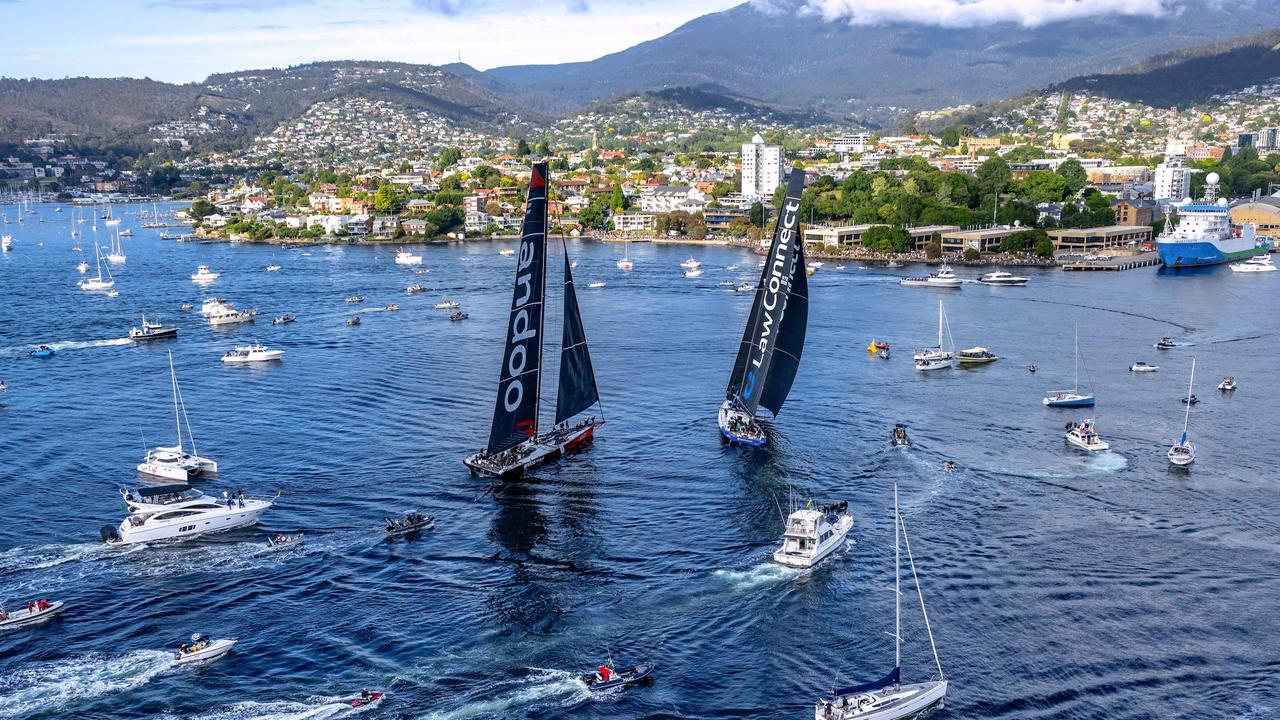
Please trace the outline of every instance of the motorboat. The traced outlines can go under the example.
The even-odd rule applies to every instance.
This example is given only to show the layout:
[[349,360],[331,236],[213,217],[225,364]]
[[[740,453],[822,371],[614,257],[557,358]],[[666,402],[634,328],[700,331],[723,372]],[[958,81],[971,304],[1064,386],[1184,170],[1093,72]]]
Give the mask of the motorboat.
[[220,273],[213,271],[208,264],[202,264],[198,266],[197,271],[191,275],[191,280],[198,283],[212,282],[220,277]]
[[[1186,467],[1194,463],[1196,456],[1196,447],[1190,440],[1188,434],[1191,403],[1187,402],[1184,414],[1184,428],[1178,441],[1173,444],[1167,452],[1168,461],[1173,465],[1179,467]],[[1194,398],[1193,390],[1194,384],[1195,359],[1193,358],[1187,396],[1187,401]]]
[[186,311],[193,309],[193,304],[188,302],[181,304],[180,309]]
[[692,270],[700,268],[701,264],[699,261],[691,257],[679,264],[681,265],[679,266],[687,270]]
[[842,271],[846,269],[846,265],[840,264],[835,266],[835,270],[840,271]]
[[234,364],[273,361],[281,360],[285,353],[283,349],[272,350],[261,344],[256,343],[248,346],[239,346],[224,354],[221,359],[223,363],[230,363]]
[[208,320],[211,326],[222,326],[238,324],[252,321],[257,314],[257,310],[237,310],[229,304],[223,305],[221,309],[208,316]]
[[276,264],[268,264],[265,268],[267,272],[275,272],[281,270],[283,266]]
[[28,606],[20,610],[6,611],[0,607],[0,631],[29,627],[41,624],[52,619],[61,613],[65,607],[65,603],[61,601],[50,601],[42,599],[28,604]]
[[1146,363],[1142,361],[1137,361],[1129,366],[1129,372],[1137,372],[1144,373],[1155,372],[1159,370],[1159,366]]
[[1217,389],[1224,392],[1236,390],[1237,384],[1236,379],[1232,376],[1227,376],[1217,385]]
[[87,261],[82,260],[76,266],[79,273],[83,274],[88,272],[89,268]]
[[460,303],[455,301],[451,301],[446,298],[440,302],[434,305],[434,309],[448,310],[460,308]]
[[1093,419],[1087,419],[1079,423],[1072,422],[1067,424],[1067,432],[1065,437],[1068,443],[1082,450],[1090,452],[1104,451],[1109,449],[1109,444],[1102,440],[1097,432],[1095,423]]
[[507,247],[501,249],[499,254],[502,256],[514,256],[514,249]]
[[216,297],[204,300],[201,307],[200,314],[203,316],[208,317],[231,307],[225,298]]
[[728,265],[725,269],[731,272],[739,270],[739,265],[735,263],[736,264],[732,264]]
[[385,519],[384,531],[388,537],[406,535],[428,529],[434,526],[434,516],[412,512],[407,514],[404,518],[397,520],[389,517]]
[[603,281],[595,281],[588,284],[588,289],[595,289],[604,288],[607,284]]
[[347,326],[357,326],[361,324],[361,319],[359,315],[348,318],[345,322]]
[[942,302],[939,300],[939,317],[938,324],[937,345],[921,349],[913,357],[916,369],[920,371],[929,371],[949,368],[953,366],[955,356],[953,352],[943,348],[945,320],[945,314]]
[[602,692],[632,686],[648,679],[654,670],[654,665],[649,663],[642,663],[630,668],[615,670],[611,662],[600,666],[596,671],[580,675],[578,679],[592,692]]
[[465,320],[469,318],[469,314],[461,311],[457,311],[448,316],[451,321],[457,322]]
[[425,292],[426,289],[423,285],[415,283],[410,285],[406,287],[406,292],[410,294]]
[[36,349],[29,351],[29,356],[36,358],[45,358],[52,357],[55,353],[54,349],[47,345],[38,345]]
[[885,267],[891,269],[895,269],[903,266],[896,261],[891,260],[885,264]]
[[924,277],[910,277],[901,279],[899,284],[903,286],[918,287],[960,288],[962,283],[949,266],[944,263],[939,270]]
[[895,425],[891,433],[891,444],[896,447],[911,447],[911,442],[908,436],[907,430],[905,425],[900,423]]
[[1153,345],[1154,347],[1162,350],[1175,348],[1178,345],[1169,337],[1163,337]]
[[1189,394],[1191,395],[1182,398],[1181,402],[1185,404],[1190,405],[1198,404],[1199,401],[1197,396],[1194,394]]
[[[940,664],[905,526],[898,509],[897,487],[894,483],[895,585],[895,628],[889,635],[895,639],[895,666],[887,675],[876,681],[835,688],[831,699],[822,699],[814,705],[814,720],[899,720],[916,717],[944,701],[949,686]],[[934,658],[938,679],[915,683],[902,683],[901,660],[902,629],[900,563],[902,540],[904,540],[912,576],[920,602],[921,614]]]
[[702,269],[695,268],[693,269],[686,270],[683,274],[685,278],[689,278],[691,279],[701,277],[703,273]]
[[983,274],[978,279],[979,283],[990,285],[1009,286],[1018,286],[1025,285],[1029,282],[1029,278],[1017,276],[1004,271],[994,271],[994,272]]
[[754,416],[738,405],[736,398],[730,397],[723,402],[718,411],[718,425],[723,436],[732,444],[736,444],[752,446],[762,446],[766,444],[767,437],[763,428]]
[[200,633],[192,635],[191,643],[183,644],[175,655],[175,662],[180,665],[209,662],[220,658],[228,653],[237,642],[236,638],[227,638],[213,639]]
[[420,265],[423,259],[421,255],[416,255],[402,249],[399,249],[394,258],[394,263],[401,265]]
[[165,327],[162,323],[152,322],[148,322],[144,314],[140,327],[131,327],[128,333],[129,340],[137,341],[145,341],[174,338],[177,336],[178,330],[177,326]]
[[149,486],[120,491],[131,514],[117,526],[105,525],[101,530],[102,539],[110,545],[121,545],[177,539],[185,539],[256,524],[262,514],[273,506],[273,500],[253,498],[232,497],[224,491],[222,501],[188,485]]
[[119,237],[131,237],[134,235],[134,231],[131,229],[126,228],[126,229],[119,231]]
[[0,249],[4,252],[8,252],[12,250],[13,240],[11,235],[0,236]]
[[417,268],[414,272],[418,275],[424,275],[429,273],[431,271],[427,268]]
[[748,282],[743,282],[736,287],[735,291],[740,293],[753,292],[756,290],[756,285]]
[[288,324],[296,321],[296,317],[291,315],[286,314],[286,315],[279,316],[273,319],[272,322],[273,325]]
[[993,362],[999,359],[999,357],[985,348],[981,347],[975,347],[959,351],[956,355],[957,362],[961,364],[984,364]]
[[772,554],[774,562],[788,567],[811,568],[819,563],[844,544],[847,535],[853,524],[853,518],[848,513],[848,502],[844,501],[815,509],[807,507],[793,510],[788,516],[781,547]]
[[364,297],[360,295],[351,295],[346,298],[346,302],[349,304],[358,304],[364,302]]
[[289,534],[278,533],[267,537],[266,544],[269,549],[277,549],[301,545],[304,539],[303,533]]
[[1271,259],[1270,255],[1256,255],[1242,262],[1236,263],[1232,263],[1229,267],[1234,272],[1247,273],[1272,272],[1277,270]]
[[397,311],[400,309],[398,304],[390,303],[383,309],[386,311]]
[[721,287],[727,287],[731,288],[735,286],[735,283],[731,280],[719,281],[718,286]]

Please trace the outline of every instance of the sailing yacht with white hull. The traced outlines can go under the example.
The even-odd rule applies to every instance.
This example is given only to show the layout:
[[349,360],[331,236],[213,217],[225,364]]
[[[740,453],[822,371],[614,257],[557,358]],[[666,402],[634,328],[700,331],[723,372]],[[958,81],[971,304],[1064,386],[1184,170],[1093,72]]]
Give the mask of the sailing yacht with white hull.
[[913,356],[915,368],[920,371],[928,371],[940,369],[948,369],[954,366],[955,355],[952,350],[944,349],[944,326],[949,336],[949,325],[946,324],[944,307],[940,299],[939,307],[937,346],[923,348]]
[[[820,701],[815,708],[815,720],[895,720],[914,716],[944,701],[948,688],[948,682],[943,673],[933,637],[905,526],[898,509],[897,486],[895,482],[894,487],[895,561],[895,667],[888,675],[877,681],[835,689],[832,698]],[[938,672],[937,679],[904,685],[901,681],[901,619],[900,548],[904,541],[913,578],[919,599],[925,626]]]
[[804,171],[797,168],[791,171],[786,196],[756,290],[754,300],[730,376],[724,400],[718,411],[718,423],[721,434],[729,443],[763,447],[768,438],[756,416],[758,407],[763,406],[776,416],[787,398],[799,366],[807,329],[808,291],[799,216],[800,201],[805,181]]
[[[169,357],[172,393],[173,398],[177,436],[176,446],[159,446],[146,452],[143,462],[136,467],[139,474],[172,480],[185,481],[204,475],[216,475],[218,467],[216,462],[210,458],[198,456],[195,443],[176,376],[170,351]],[[183,424],[185,420],[186,432],[192,451],[187,453],[183,445]]]
[[107,267],[107,276],[105,280],[103,277],[103,268],[102,257],[99,246],[95,242],[95,253],[97,269],[98,273],[96,278],[87,278],[79,281],[78,286],[81,290],[92,291],[112,290],[115,284],[114,278],[111,275],[109,267]]
[[1043,405],[1050,407],[1094,407],[1096,399],[1093,394],[1081,394],[1078,384],[1079,362],[1078,326],[1076,326],[1074,338],[1074,384],[1072,390],[1062,390],[1049,392],[1042,400]]
[[475,473],[499,477],[511,477],[588,444],[604,420],[593,415],[574,424],[573,420],[600,401],[571,274],[571,266],[565,246],[563,305],[563,326],[554,428],[539,434],[547,248],[547,163],[539,162],[532,166],[529,194],[517,259],[516,277],[508,324],[506,343],[489,439],[486,448],[464,458],[463,463]]
[[1187,397],[1185,402],[1186,408],[1184,412],[1184,428],[1179,440],[1168,450],[1167,455],[1169,461],[1173,466],[1186,467],[1194,463],[1196,456],[1196,450],[1194,444],[1190,442],[1188,435],[1189,415],[1192,403],[1195,365],[1195,357],[1193,359]]

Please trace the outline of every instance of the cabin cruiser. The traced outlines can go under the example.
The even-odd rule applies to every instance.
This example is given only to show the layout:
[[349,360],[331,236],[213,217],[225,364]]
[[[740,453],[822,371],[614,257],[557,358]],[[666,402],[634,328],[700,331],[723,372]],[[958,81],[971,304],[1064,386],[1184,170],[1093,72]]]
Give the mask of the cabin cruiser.
[[196,633],[192,635],[190,643],[181,645],[175,656],[175,663],[180,664],[185,664],[207,662],[217,659],[227,654],[238,641],[234,638],[222,638],[215,640],[201,633]]
[[1234,391],[1237,386],[1234,376],[1227,376],[1218,384],[1217,388],[1221,391]]
[[956,360],[961,364],[984,364],[994,362],[1000,358],[986,348],[980,347],[971,348],[959,351],[956,355]]
[[1129,366],[1129,372],[1155,372],[1159,370],[1159,366],[1146,363],[1142,361],[1137,361]]
[[420,265],[423,259],[422,256],[413,254],[400,248],[395,256],[394,261],[396,264],[405,265]]
[[55,601],[51,602],[45,599],[28,603],[26,607],[20,610],[8,611],[0,606],[0,631],[33,626],[46,622],[61,613],[65,605],[64,601]]
[[238,324],[251,321],[257,315],[257,310],[237,310],[229,304],[223,304],[218,310],[208,315],[208,319],[211,326],[220,326]]
[[446,298],[440,302],[434,305],[434,309],[449,310],[460,308],[460,303],[455,301],[451,301]]
[[739,284],[735,289],[736,292],[754,292],[756,289],[756,285],[746,282]]
[[284,349],[271,350],[263,345],[257,343],[247,346],[239,346],[223,355],[222,363],[244,363],[261,362],[281,360],[285,353]]
[[144,341],[173,338],[177,336],[178,330],[177,326],[171,327],[165,327],[162,323],[148,322],[143,315],[141,326],[130,328],[128,335],[129,339],[136,341]]
[[1158,349],[1171,349],[1177,347],[1177,344],[1169,337],[1163,337],[1153,346]]
[[703,270],[696,268],[686,270],[683,274],[685,278],[689,278],[691,279],[701,277]]
[[681,267],[687,270],[694,270],[700,268],[701,264],[702,263],[691,257],[680,264],[680,268]]
[[961,288],[962,282],[954,273],[951,268],[944,263],[938,271],[930,274],[926,277],[912,277],[900,279],[900,285],[914,287]]
[[848,502],[844,501],[816,509],[806,508],[795,510],[788,515],[782,546],[774,552],[773,559],[776,563],[789,567],[810,568],[818,564],[843,544],[853,524],[853,518],[848,513]]
[[205,264],[200,264],[196,272],[191,275],[191,280],[199,283],[210,282],[216,280],[220,277],[220,273],[212,271],[209,265]]
[[1277,270],[1269,255],[1256,255],[1242,262],[1234,263],[1229,266],[1233,272],[1253,273],[1260,272],[1272,272]]
[[1012,286],[1018,286],[1027,284],[1030,278],[1016,276],[1004,271],[996,271],[982,275],[978,279],[979,283],[991,285]]
[[208,317],[232,306],[224,298],[216,297],[204,300],[201,307],[200,314],[203,316]]
[[117,526],[104,526],[101,530],[102,539],[109,544],[130,544],[178,538],[188,538],[255,524],[263,513],[273,506],[273,500],[246,498],[239,492],[234,498],[225,492],[222,500],[186,485],[144,487],[120,491],[131,514]]
[[131,229],[126,229],[119,231],[119,237],[131,237],[134,235],[134,231]]
[[358,304],[364,302],[364,297],[360,295],[353,295],[346,298],[346,302],[349,304]]
[[415,283],[410,285],[406,287],[406,292],[410,294],[425,292],[426,289],[423,285]]
[[1104,451],[1109,449],[1109,444],[1102,440],[1098,434],[1093,419],[1087,419],[1079,423],[1068,423],[1066,437],[1067,442],[1080,449],[1090,452]]

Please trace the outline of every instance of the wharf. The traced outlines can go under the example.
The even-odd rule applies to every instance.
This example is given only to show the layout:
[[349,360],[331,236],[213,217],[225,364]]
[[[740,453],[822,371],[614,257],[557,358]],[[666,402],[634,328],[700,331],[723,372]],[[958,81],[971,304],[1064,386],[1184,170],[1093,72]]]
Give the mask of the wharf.
[[1145,267],[1156,266],[1160,264],[1157,253],[1152,252],[1134,256],[1127,256],[1117,257],[1107,260],[1086,260],[1064,263],[1061,268],[1065,271],[1122,271]]

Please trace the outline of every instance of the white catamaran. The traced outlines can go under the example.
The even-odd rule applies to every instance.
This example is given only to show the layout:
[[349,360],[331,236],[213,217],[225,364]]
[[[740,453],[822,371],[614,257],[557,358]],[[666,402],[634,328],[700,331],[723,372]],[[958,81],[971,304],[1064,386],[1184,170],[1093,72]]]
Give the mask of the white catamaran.
[[808,291],[803,248],[800,230],[799,209],[805,181],[804,171],[798,168],[791,171],[786,194],[768,255],[762,262],[761,277],[755,289],[755,297],[729,379],[725,399],[718,410],[718,423],[721,434],[730,443],[762,447],[766,442],[766,434],[756,415],[759,406],[767,408],[776,416],[786,400],[798,370],[807,330]]
[[[186,409],[176,377],[171,352],[169,352],[169,361],[177,437],[175,446],[159,446],[146,452],[143,462],[136,467],[139,474],[179,481],[187,481],[202,475],[214,475],[219,467],[213,459],[198,456]],[[192,451],[187,453],[183,445],[183,426],[185,420],[186,432]]]
[[524,220],[500,377],[489,439],[485,448],[464,458],[463,463],[475,473],[499,477],[514,476],[585,445],[593,439],[595,429],[605,423],[602,417],[593,416],[573,422],[576,417],[599,403],[599,396],[571,274],[571,264],[564,243],[563,325],[554,429],[539,433],[543,340],[547,266],[547,189],[549,178],[545,161],[533,164]]
[[1179,440],[1168,451],[1167,456],[1170,463],[1179,467],[1185,467],[1191,465],[1196,460],[1196,449],[1193,443],[1188,438],[1189,415],[1192,404],[1195,366],[1195,358],[1193,358],[1187,396],[1184,403],[1186,407],[1184,413],[1184,427]]
[[[835,689],[832,698],[820,701],[815,708],[815,720],[896,720],[913,716],[944,701],[948,688],[948,682],[943,673],[933,637],[905,526],[899,513],[897,487],[894,483],[895,550],[895,667],[888,675],[877,681]],[[901,637],[900,547],[904,543],[907,551],[909,563],[919,599],[925,626],[938,673],[937,679],[911,684],[901,684]]]

